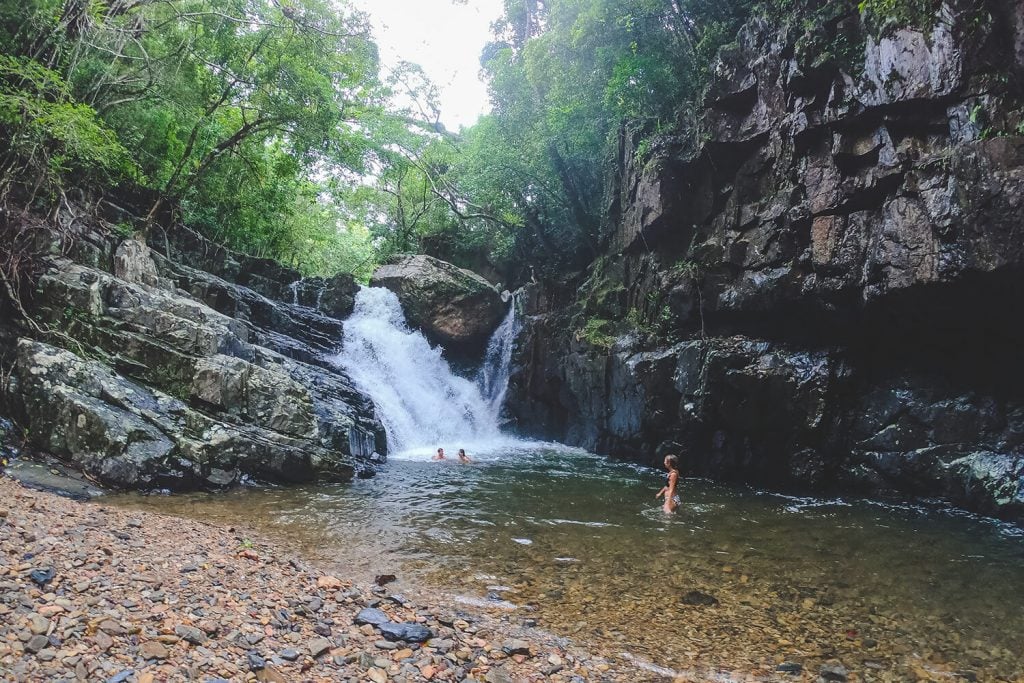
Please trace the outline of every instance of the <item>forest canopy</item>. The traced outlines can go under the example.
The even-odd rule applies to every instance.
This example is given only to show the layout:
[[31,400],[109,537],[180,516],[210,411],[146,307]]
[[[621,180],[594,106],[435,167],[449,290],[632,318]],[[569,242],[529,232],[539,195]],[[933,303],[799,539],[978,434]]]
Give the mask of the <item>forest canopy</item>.
[[453,133],[441,124],[433,86],[415,64],[383,69],[365,15],[333,0],[112,0],[104,3],[72,0],[0,0],[0,134],[9,141],[0,160],[0,202],[57,206],[70,191],[113,192],[122,187],[144,187],[153,198],[146,212],[150,221],[171,208],[186,224],[235,249],[280,260],[310,273],[352,272],[365,278],[377,263],[397,253],[426,252],[510,281],[524,278],[531,267],[543,271],[578,269],[598,255],[606,238],[607,190],[620,135],[629,132],[643,157],[652,138],[685,128],[693,116],[717,52],[762,3],[754,0],[508,0],[481,59],[481,72],[489,87],[492,111],[472,126]]

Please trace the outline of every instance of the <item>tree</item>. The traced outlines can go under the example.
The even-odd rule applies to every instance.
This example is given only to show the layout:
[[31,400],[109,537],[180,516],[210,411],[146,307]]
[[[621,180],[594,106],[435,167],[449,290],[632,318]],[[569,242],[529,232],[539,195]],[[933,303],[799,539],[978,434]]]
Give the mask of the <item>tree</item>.
[[506,0],[504,17],[495,24],[495,40],[485,49],[481,63],[489,84],[493,113],[465,132],[446,182],[464,202],[491,208],[491,227],[508,238],[507,255],[525,276],[525,262],[558,271],[580,269],[603,251],[607,239],[605,195],[621,129],[626,126],[644,138],[669,132],[677,128],[679,112],[693,105],[701,96],[714,55],[749,13],[750,0]]
[[[323,178],[364,173],[376,142],[367,132],[376,119],[389,116],[386,90],[378,76],[378,57],[364,16],[329,0],[297,0],[284,4],[271,0],[113,0],[107,3],[42,0],[2,3],[0,46],[7,60],[5,95],[22,91],[33,79],[13,76],[14,64],[27,74],[45,73],[59,87],[21,97],[23,112],[38,112],[42,106],[63,106],[64,140],[53,140],[39,147],[52,160],[79,160],[99,170],[132,168],[131,179],[158,191],[151,218],[172,199],[185,221],[214,238],[251,253],[295,259],[297,253],[329,267],[322,259],[313,259],[306,245],[324,238],[309,219],[311,202],[330,202]],[[7,156],[4,180],[17,179],[29,159]],[[21,117],[36,126],[56,120],[34,114]],[[111,188],[119,179],[108,173],[101,185]],[[70,140],[78,141],[77,156],[66,151]],[[67,168],[76,173],[72,182],[81,183],[81,168]],[[101,141],[111,154],[99,155]],[[110,156],[116,147],[125,158]]]

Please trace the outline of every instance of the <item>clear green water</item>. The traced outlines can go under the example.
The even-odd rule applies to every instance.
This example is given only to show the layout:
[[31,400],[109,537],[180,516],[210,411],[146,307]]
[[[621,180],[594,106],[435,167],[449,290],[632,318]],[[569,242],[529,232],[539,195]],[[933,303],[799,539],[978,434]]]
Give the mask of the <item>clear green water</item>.
[[[798,661],[814,673],[822,662],[838,661],[863,680],[952,680],[971,671],[979,680],[1018,680],[1024,673],[1024,537],[1015,529],[984,520],[911,506],[898,507],[869,502],[797,499],[685,480],[680,511],[667,517],[654,499],[664,475],[561,448],[534,444],[477,455],[474,465],[428,462],[424,456],[390,462],[376,478],[342,485],[286,489],[250,489],[223,495],[126,497],[124,504],[253,527],[350,577],[369,578],[378,573],[397,573],[404,585],[419,585],[509,611],[511,618],[534,618],[543,627],[613,655],[625,653],[679,672],[763,673],[771,679],[777,662]],[[685,605],[680,598],[693,589],[716,597],[719,605]]]

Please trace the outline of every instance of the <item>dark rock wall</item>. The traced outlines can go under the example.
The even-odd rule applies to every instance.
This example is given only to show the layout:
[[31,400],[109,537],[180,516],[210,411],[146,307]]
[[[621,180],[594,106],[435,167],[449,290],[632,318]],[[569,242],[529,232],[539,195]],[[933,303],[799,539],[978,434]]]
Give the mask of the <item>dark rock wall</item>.
[[723,54],[695,135],[659,143],[650,158],[639,160],[629,135],[623,135],[607,256],[580,277],[534,286],[526,305],[527,325],[519,345],[509,409],[522,430],[650,464],[666,451],[681,451],[686,472],[790,489],[847,491],[946,498],[972,510],[1024,520],[1024,243],[1024,101],[1021,97],[1024,24],[1019,2],[947,2],[927,28],[891,29],[873,36],[855,11],[837,14],[817,27],[833,44],[854,45],[841,55],[812,60],[801,52],[802,31],[753,20]]

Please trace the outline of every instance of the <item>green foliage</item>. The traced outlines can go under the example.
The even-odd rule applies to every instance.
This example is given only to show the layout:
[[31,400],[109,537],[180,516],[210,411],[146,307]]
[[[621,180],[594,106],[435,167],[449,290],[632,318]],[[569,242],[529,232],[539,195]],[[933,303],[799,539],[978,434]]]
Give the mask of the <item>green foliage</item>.
[[[621,133],[638,137],[637,158],[643,160],[652,148],[650,137],[678,128],[679,114],[699,99],[710,74],[709,67],[719,47],[734,36],[753,0],[552,0],[544,3],[507,0],[504,17],[495,24],[495,37],[480,60],[491,91],[492,112],[471,128],[443,141],[451,152],[445,164],[424,163],[420,169],[433,181],[432,192],[446,200],[435,208],[449,213],[450,221],[437,214],[426,221],[435,233],[424,242],[431,250],[467,259],[485,249],[488,260],[514,277],[525,277],[525,263],[555,274],[581,268],[604,250],[609,181]],[[398,248],[414,248],[401,234]]]
[[634,307],[629,310],[626,316],[625,321],[627,327],[636,331],[644,335],[650,334],[652,330],[648,320],[647,321],[641,309]]
[[0,167],[0,197],[4,196],[16,181],[31,190],[33,197],[40,191],[51,198],[58,192],[65,179],[74,176],[75,182],[83,186],[108,184],[137,174],[128,152],[90,106],[75,101],[66,83],[59,74],[30,59],[0,54],[0,133],[7,141]]
[[677,342],[677,320],[668,304],[660,304],[651,297],[652,301],[648,301],[651,312],[646,314],[644,310],[635,307],[630,309],[625,319],[626,326],[642,336],[645,341],[657,344],[669,344]]
[[577,300],[581,306],[579,313],[583,318],[592,317],[615,319],[620,319],[626,314],[626,305],[627,291],[622,280],[622,263],[605,257],[594,261],[587,278],[580,287],[577,294]]
[[969,120],[978,131],[979,139],[984,140],[1001,137],[1024,135],[1024,109],[1019,109],[1009,112],[1005,116],[1001,116],[994,121],[989,109],[983,101],[979,100],[970,110],[968,116]]
[[926,30],[930,30],[934,25],[941,0],[860,0],[858,7],[865,23],[872,32],[880,35],[902,27],[914,27]]
[[857,78],[863,70],[866,35],[856,18],[858,11],[857,0],[763,0],[756,9],[771,22],[787,25],[797,32],[794,44],[795,57],[801,68],[811,70],[823,67],[838,68]]
[[673,264],[669,269],[669,275],[674,279],[696,281],[701,277],[701,265],[696,261],[689,258],[684,258]]
[[246,252],[288,261],[308,272],[326,274],[340,268],[364,271],[374,260],[368,227],[341,203],[348,188],[337,187],[323,179],[345,177],[354,185],[389,141],[374,135],[377,120],[394,115],[387,108],[388,92],[378,78],[378,57],[364,16],[326,0],[298,0],[284,4],[266,0],[173,0],[151,3],[85,3],[30,0],[19,3],[0,0],[0,122],[11,143],[0,172],[5,188],[18,184],[53,195],[70,183],[106,189],[125,178],[151,187],[160,197],[151,214],[167,203],[180,208],[183,219],[209,236]]
[[613,333],[614,323],[608,320],[597,318],[592,318],[585,321],[582,327],[578,329],[575,335],[576,339],[599,349],[607,349],[612,347],[615,341],[615,338]]
[[992,136],[992,131],[987,113],[982,102],[978,101],[971,109],[968,115],[969,120],[980,132],[979,134],[981,139],[986,139]]
[[119,236],[124,239],[132,238],[136,233],[135,227],[130,222],[119,222],[113,226],[113,231]]

